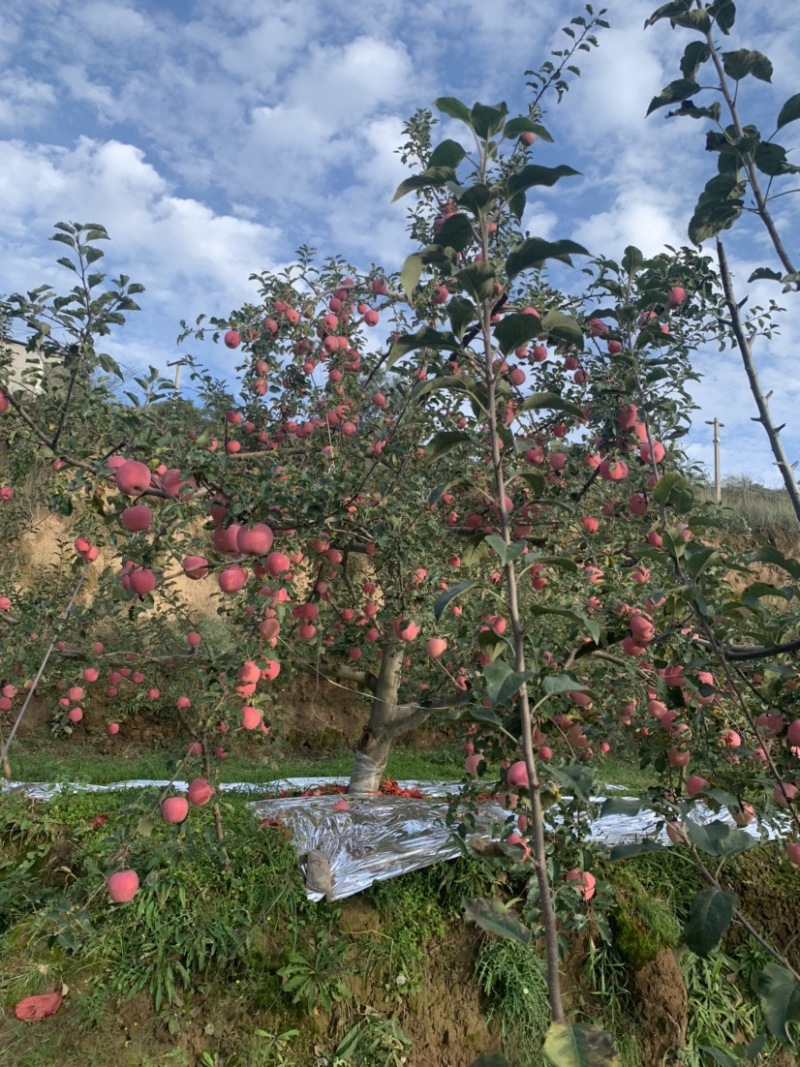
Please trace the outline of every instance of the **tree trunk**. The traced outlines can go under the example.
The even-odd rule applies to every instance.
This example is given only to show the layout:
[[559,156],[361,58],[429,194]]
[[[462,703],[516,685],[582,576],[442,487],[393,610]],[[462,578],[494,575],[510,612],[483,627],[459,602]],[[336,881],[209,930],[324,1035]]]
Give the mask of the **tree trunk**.
[[348,792],[355,794],[377,793],[384,776],[392,745],[398,736],[421,724],[430,714],[430,710],[407,705],[400,705],[397,700],[405,651],[403,643],[391,638],[383,649],[380,668],[375,685],[369,720],[357,745]]

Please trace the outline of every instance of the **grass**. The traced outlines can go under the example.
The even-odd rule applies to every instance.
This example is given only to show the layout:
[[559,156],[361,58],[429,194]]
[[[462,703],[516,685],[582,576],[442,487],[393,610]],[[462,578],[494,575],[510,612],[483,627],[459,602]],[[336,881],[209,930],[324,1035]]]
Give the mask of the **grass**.
[[[16,781],[63,782],[106,784],[126,780],[170,778],[177,767],[174,756],[165,751],[143,750],[117,755],[102,754],[50,742],[37,746],[18,744],[12,751],[12,775]],[[258,783],[286,777],[315,776],[349,777],[352,768],[353,752],[343,751],[320,759],[278,758],[273,763],[232,755],[218,766],[222,782],[244,781]],[[389,761],[388,776],[397,779],[457,780],[463,776],[463,759],[458,749],[441,749],[427,754],[398,748]],[[193,776],[196,764],[192,761],[178,775],[184,778]]]
[[[732,530],[743,534],[752,533],[774,540],[775,535],[797,538],[800,534],[800,525],[784,488],[769,488],[753,482],[744,475],[725,480],[722,487],[721,504],[726,514],[726,520]],[[700,489],[700,498],[712,502],[714,498],[714,489],[708,486]]]
[[[27,782],[66,782],[104,784],[130,780],[171,779],[177,765],[175,756],[166,751],[153,749],[127,750],[120,756],[93,752],[65,742],[48,741],[40,744],[19,743],[12,749],[12,775],[15,780]],[[255,760],[233,754],[218,766],[220,781],[262,783],[289,777],[350,777],[353,755],[348,749],[319,758],[276,757],[274,761]],[[434,780],[457,781],[464,776],[463,755],[459,746],[444,746],[434,751],[422,752],[400,747],[393,750],[386,775],[397,780]],[[631,789],[644,789],[654,783],[653,772],[642,770],[631,760],[616,756],[603,758],[596,763],[597,782],[619,785]],[[191,762],[177,776],[181,778],[193,778],[197,763]]]

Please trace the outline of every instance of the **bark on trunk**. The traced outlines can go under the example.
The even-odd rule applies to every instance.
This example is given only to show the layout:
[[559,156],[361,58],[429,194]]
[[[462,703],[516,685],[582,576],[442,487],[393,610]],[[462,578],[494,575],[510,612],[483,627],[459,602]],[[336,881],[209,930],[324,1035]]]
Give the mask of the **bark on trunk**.
[[379,672],[375,686],[369,721],[357,745],[348,793],[377,793],[385,771],[397,727],[407,712],[406,708],[399,707],[397,702],[404,649],[399,641],[392,640],[384,647]]

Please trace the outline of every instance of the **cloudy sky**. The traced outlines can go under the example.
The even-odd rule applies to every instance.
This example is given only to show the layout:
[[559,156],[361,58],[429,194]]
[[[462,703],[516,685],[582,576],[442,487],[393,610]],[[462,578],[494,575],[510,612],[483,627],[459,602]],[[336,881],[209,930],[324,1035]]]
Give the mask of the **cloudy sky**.
[[[405,172],[396,153],[404,119],[442,94],[486,102],[506,100],[512,110],[526,110],[525,74],[565,40],[557,31],[582,7],[564,0],[463,0],[456,5],[400,0],[356,5],[347,0],[40,0],[0,12],[0,295],[49,282],[64,288],[67,281],[47,239],[56,220],[100,221],[112,236],[105,265],[111,275],[123,271],[146,286],[141,313],[133,316],[114,353],[127,368],[173,360],[179,320],[204,312],[223,316],[254,293],[248,274],[285,265],[303,242],[366,267],[372,262],[397,270],[409,250],[403,205],[389,202]],[[597,254],[618,257],[629,242],[650,253],[687,243],[686,227],[693,203],[715,164],[704,152],[702,123],[645,115],[649,100],[678,75],[678,59],[690,36],[664,22],[644,31],[654,0],[609,0],[599,49],[578,59],[583,73],[559,106],[550,101],[546,122],[558,143],[543,148],[542,163],[566,162],[582,173],[540,196],[530,211],[530,231],[546,237],[572,237]],[[699,354],[697,367],[704,375],[690,448],[695,459],[711,464],[710,417],[723,418],[723,473],[743,472],[771,486],[779,481],[734,352]],[[746,117],[771,132],[780,103],[800,89],[796,76],[800,28],[774,0],[748,0],[726,48],[759,48],[775,63],[772,87],[748,78],[742,85]],[[791,371],[800,347],[800,300],[764,283],[749,287],[751,304],[775,297],[789,306],[779,337],[757,349],[765,389],[772,389],[775,421],[787,423],[785,443],[791,460],[800,459],[800,376]],[[749,223],[731,236],[731,255],[741,295],[754,265],[777,265],[759,229]],[[800,251],[797,201],[788,196],[775,203],[792,255]],[[787,148],[800,142],[800,122],[782,131]],[[207,356],[216,374],[225,371],[225,355],[217,349]]]

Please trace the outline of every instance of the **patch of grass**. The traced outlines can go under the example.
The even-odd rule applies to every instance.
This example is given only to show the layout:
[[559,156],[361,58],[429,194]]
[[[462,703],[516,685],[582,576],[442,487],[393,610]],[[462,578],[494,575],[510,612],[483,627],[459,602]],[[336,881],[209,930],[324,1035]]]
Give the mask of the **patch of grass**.
[[635,759],[622,756],[606,756],[596,760],[595,771],[598,781],[602,783],[618,785],[637,791],[653,787],[656,783],[656,774],[652,767],[641,769]]
[[[177,765],[176,755],[163,751],[145,749],[110,755],[50,743],[42,746],[18,745],[11,751],[13,776],[17,781],[36,782],[66,782],[102,784],[141,779],[169,780]],[[327,776],[348,778],[352,770],[353,754],[350,750],[319,760],[280,758],[272,762],[249,759],[233,754],[219,766],[220,780],[224,782],[243,781],[257,783],[288,777]],[[458,750],[445,748],[429,753],[421,753],[399,748],[391,756],[387,770],[388,777],[399,779],[436,780],[457,780],[463,776],[463,760]],[[191,765],[179,772],[182,778],[193,777],[195,772]]]
[[681,934],[681,928],[676,916],[673,903],[653,885],[645,886],[631,866],[620,866],[614,873],[614,884],[616,903],[612,913],[616,934],[614,941],[615,947],[633,970],[638,971],[655,957],[663,947],[675,948]]
[[367,968],[383,981],[387,994],[399,1001],[418,991],[426,960],[428,947],[432,941],[444,938],[447,928],[448,915],[442,908],[436,884],[436,877],[441,878],[441,865],[375,884],[362,895],[365,903],[375,908],[381,917],[381,938],[364,944],[368,961]]
[[[800,533],[800,526],[787,494],[784,488],[767,488],[742,475],[726,479],[722,488],[722,507],[726,522],[732,531],[745,535],[754,534],[774,540],[776,534],[786,537],[797,537]],[[700,488],[699,497],[711,503],[714,499],[714,489],[709,486]]]
[[475,965],[475,978],[487,1001],[488,1016],[499,1018],[503,1037],[503,1043],[513,1062],[521,1067],[540,1067],[546,1062],[540,1052],[550,1020],[544,963],[540,955],[518,942],[503,938],[487,938],[481,946]]

